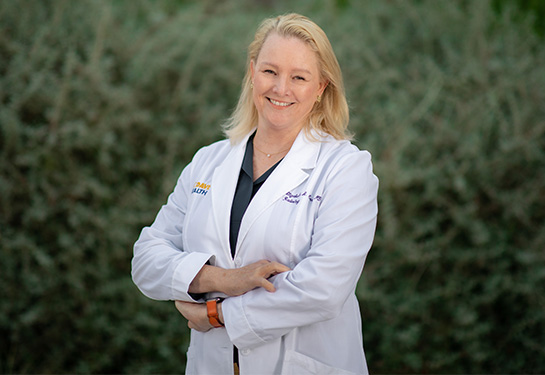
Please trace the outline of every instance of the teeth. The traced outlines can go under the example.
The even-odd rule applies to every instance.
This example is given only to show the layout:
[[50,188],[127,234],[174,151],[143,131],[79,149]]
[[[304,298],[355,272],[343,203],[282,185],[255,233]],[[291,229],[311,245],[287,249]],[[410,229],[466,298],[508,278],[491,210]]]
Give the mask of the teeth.
[[279,102],[275,100],[269,98],[270,101],[275,105],[279,106],[286,107],[292,104],[293,103],[289,103]]

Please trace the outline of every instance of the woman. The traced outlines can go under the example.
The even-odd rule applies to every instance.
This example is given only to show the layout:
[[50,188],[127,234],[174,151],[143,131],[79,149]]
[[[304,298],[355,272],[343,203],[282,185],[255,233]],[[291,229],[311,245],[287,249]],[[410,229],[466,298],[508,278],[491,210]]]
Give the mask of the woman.
[[290,14],[266,20],[261,24],[249,48],[247,70],[239,103],[227,126],[228,139],[200,149],[181,174],[175,189],[151,226],[144,229],[135,245],[132,272],[133,280],[143,293],[152,299],[176,301],[176,307],[192,327],[187,366],[187,374],[226,374],[239,371],[243,374],[367,374],[362,341],[361,319],[355,289],[373,239],[376,224],[378,179],[373,175],[370,153],[359,150],[347,140],[348,112],[340,68],[326,35],[315,23],[300,15]]

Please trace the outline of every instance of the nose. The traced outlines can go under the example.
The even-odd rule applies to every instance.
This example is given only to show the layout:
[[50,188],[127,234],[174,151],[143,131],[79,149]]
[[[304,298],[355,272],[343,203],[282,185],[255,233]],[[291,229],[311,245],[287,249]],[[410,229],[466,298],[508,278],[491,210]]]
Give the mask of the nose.
[[274,93],[280,96],[285,96],[289,94],[290,90],[290,84],[289,77],[279,76],[278,76],[274,85],[273,90]]

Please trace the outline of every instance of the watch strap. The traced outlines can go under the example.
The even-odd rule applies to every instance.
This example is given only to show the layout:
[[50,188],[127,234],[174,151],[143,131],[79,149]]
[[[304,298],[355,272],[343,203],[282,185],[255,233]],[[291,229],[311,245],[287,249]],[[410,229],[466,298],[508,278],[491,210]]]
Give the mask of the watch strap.
[[211,325],[216,328],[222,327],[225,325],[220,321],[219,317],[219,314],[217,308],[217,303],[221,301],[221,299],[217,298],[206,301],[208,318]]

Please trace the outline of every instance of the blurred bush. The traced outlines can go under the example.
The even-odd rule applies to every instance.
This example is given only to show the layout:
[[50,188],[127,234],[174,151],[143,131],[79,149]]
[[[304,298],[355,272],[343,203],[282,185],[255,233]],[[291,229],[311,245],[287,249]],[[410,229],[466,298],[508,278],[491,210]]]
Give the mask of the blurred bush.
[[492,6],[495,11],[499,13],[503,12],[505,8],[512,8],[514,7],[518,10],[512,13],[513,9],[510,9],[512,16],[516,19],[522,19],[523,21],[529,17],[532,19],[534,29],[541,37],[545,37],[545,2],[541,0],[492,0]]
[[0,371],[6,373],[171,373],[183,371],[189,331],[172,304],[146,300],[130,281],[131,248],[142,227],[149,224],[172,188],[179,173],[198,147],[221,138],[219,125],[235,105],[244,68],[245,49],[259,21],[266,16],[293,10],[306,14],[323,26],[332,41],[344,71],[358,145],[373,152],[376,173],[381,180],[379,226],[358,292],[363,310],[365,347],[372,373],[545,373],[545,251],[545,74],[545,50],[528,21],[514,22],[508,10],[495,14],[489,1],[325,1],[310,2],[232,1],[228,2],[152,1],[5,1],[0,2],[0,292]]
[[422,3],[405,2],[361,4],[360,20],[343,20],[342,24],[351,27],[351,38],[359,41],[358,48],[343,43],[343,58],[354,110],[353,123],[361,135],[361,145],[372,149],[381,184],[379,192],[379,224],[375,245],[370,254],[359,291],[362,303],[365,340],[371,370],[376,372],[455,373],[543,373],[545,369],[545,239],[545,78],[544,70],[545,50],[528,25],[516,27],[508,13],[496,19],[487,2],[429,2]]
[[0,308],[0,371],[20,373],[134,373],[183,372],[189,330],[171,303],[150,302],[138,292],[130,278],[130,261],[133,243],[144,225],[149,225],[171,190],[181,169],[198,147],[220,137],[219,123],[234,104],[242,74],[245,42],[255,23],[250,19],[230,19],[207,13],[201,5],[172,6],[170,2],[44,1],[3,1],[0,6],[0,158],[0,219],[2,255],[0,286],[3,301]]

